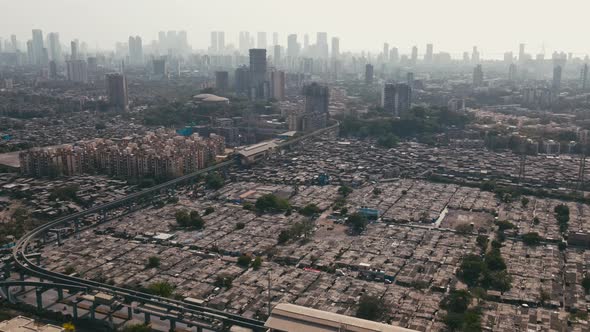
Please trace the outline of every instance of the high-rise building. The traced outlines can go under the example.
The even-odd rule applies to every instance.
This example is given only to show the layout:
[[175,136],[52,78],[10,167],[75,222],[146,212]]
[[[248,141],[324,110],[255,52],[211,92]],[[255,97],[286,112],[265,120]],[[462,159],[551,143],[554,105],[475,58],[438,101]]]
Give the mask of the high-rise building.
[[250,33],[247,31],[241,31],[239,37],[239,48],[240,52],[244,54],[247,53],[250,48]]
[[241,94],[248,94],[249,86],[250,85],[249,68],[246,66],[241,66],[236,69],[235,74],[235,89],[236,93]]
[[417,46],[413,46],[412,48],[411,55],[411,61],[412,65],[415,65],[417,63],[418,55],[418,50]]
[[295,34],[291,34],[288,36],[287,49],[287,55],[290,57],[295,58],[299,56],[300,49],[300,45],[297,41],[297,35]]
[[266,49],[249,49],[250,65],[249,69],[250,75],[250,85],[251,93],[250,95],[252,99],[266,99],[268,96],[268,85],[266,80],[267,72],[267,66]]
[[484,80],[484,75],[483,71],[482,66],[483,65],[479,64],[474,68],[473,75],[473,86],[475,87],[479,87],[483,86]]
[[218,31],[218,35],[217,40],[218,38],[218,44],[217,48],[219,52],[223,53],[225,50],[225,32],[221,31]]
[[48,40],[49,58],[53,61],[57,63],[57,62],[61,62],[62,58],[61,45],[59,39],[59,34],[55,32],[52,32],[47,35]]
[[32,63],[37,65],[41,65],[43,60],[43,53],[44,45],[43,34],[41,30],[37,29],[33,29],[32,32],[32,55],[31,60],[33,61]]
[[399,62],[399,52],[397,48],[395,47],[393,47],[390,51],[389,57],[389,61],[392,63],[396,63]]
[[110,73],[106,75],[106,91],[109,103],[110,106],[115,108],[121,111],[127,110],[128,106],[128,94],[126,78],[124,74],[116,73]]
[[405,114],[410,110],[412,99],[412,90],[410,86],[406,84],[402,83],[396,84],[389,83],[385,84],[382,93],[382,105],[383,109],[394,116],[399,117]]
[[142,41],[141,37],[137,36],[136,37],[130,36],[129,39],[128,43],[129,53],[129,62],[134,65],[139,65],[143,64],[143,48]]
[[68,80],[73,82],[86,83],[88,80],[88,76],[87,65],[86,61],[82,60],[69,60],[66,62],[67,76]]
[[166,60],[165,58],[162,58],[158,59],[153,59],[152,62],[153,72],[154,76],[160,77],[162,78],[166,76],[167,76],[166,65]]
[[524,62],[526,57],[525,50],[525,44],[523,43],[522,42],[519,46],[519,56],[518,61],[522,63],[523,62]]
[[370,84],[374,83],[373,82],[374,76],[374,68],[372,64],[366,64],[365,69],[365,83]]
[[57,77],[57,65],[55,60],[51,60],[49,63],[49,75],[50,79],[56,79]]
[[209,51],[212,53],[216,53],[219,51],[218,48],[218,35],[217,31],[212,31],[211,34],[210,44]]
[[216,71],[215,74],[215,78],[216,78],[215,82],[216,90],[220,92],[220,93],[224,93],[228,91],[229,89],[229,75],[227,71]]
[[474,64],[479,64],[480,62],[480,54],[478,50],[477,46],[474,46],[472,52],[472,54],[471,59]]
[[433,61],[433,44],[429,43],[426,47],[426,52],[424,57],[424,61],[427,63],[432,63]]
[[274,46],[273,58],[275,65],[277,65],[281,64],[281,46],[279,45],[274,45]]
[[582,91],[586,91],[588,87],[588,65],[587,63],[583,65],[581,71],[581,87]]
[[78,60],[78,42],[77,40],[73,40],[70,44],[71,50],[70,56],[70,60]]
[[278,32],[273,32],[273,46],[279,45],[279,37]]
[[513,53],[511,52],[505,52],[504,55],[504,62],[507,64],[512,64],[514,59],[513,58]]
[[308,51],[309,47],[309,36],[310,35],[306,34],[304,36],[304,46],[303,46],[305,51]]
[[516,81],[517,77],[517,69],[516,64],[512,63],[509,66],[508,77],[509,81],[513,82]]
[[389,47],[390,47],[388,43],[384,43],[383,46],[383,52],[382,57],[383,55],[383,61],[386,62],[388,61],[390,55],[389,52]]
[[314,83],[304,86],[303,91],[305,99],[305,109],[303,113],[290,116],[289,123],[290,130],[295,130],[308,132],[317,130],[326,127],[329,115],[329,91],[328,87],[322,86],[314,82]]
[[409,87],[413,88],[414,86],[414,73],[412,72],[408,72],[406,75],[406,83]]
[[337,37],[333,37],[331,41],[332,53],[332,58],[337,59],[340,57],[340,39]]
[[561,89],[562,72],[562,68],[561,65],[554,66],[553,73],[552,88],[555,93],[559,93]]
[[326,32],[318,32],[316,36],[316,52],[317,52],[316,56],[324,59],[329,57],[328,37]]
[[12,34],[11,37],[11,39],[12,51],[17,52],[15,51],[19,50],[19,44],[17,40],[16,35]]
[[258,32],[257,35],[257,48],[260,49],[266,49],[267,47],[267,33],[265,32]]
[[273,70],[271,73],[271,97],[279,101],[283,100],[285,97],[285,72],[283,71]]

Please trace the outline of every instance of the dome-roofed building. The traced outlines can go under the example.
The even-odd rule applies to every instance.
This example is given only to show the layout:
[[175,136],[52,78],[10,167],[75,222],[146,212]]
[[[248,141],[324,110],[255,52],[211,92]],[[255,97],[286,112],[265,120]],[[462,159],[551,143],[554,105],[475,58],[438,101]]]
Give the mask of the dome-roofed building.
[[193,97],[194,102],[199,103],[222,103],[229,104],[229,99],[224,97],[222,97],[212,94],[199,94]]

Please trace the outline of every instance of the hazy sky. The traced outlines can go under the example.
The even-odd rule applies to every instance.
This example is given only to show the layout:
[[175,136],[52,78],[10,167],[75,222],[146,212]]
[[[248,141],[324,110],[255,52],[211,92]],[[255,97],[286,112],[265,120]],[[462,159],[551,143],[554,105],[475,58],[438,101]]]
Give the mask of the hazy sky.
[[435,43],[435,52],[442,50],[457,54],[478,44],[483,56],[496,57],[507,49],[518,53],[518,43],[526,42],[528,52],[538,53],[544,43],[548,55],[554,50],[572,51],[577,54],[590,54],[590,0],[366,0],[360,1],[336,0],[91,0],[0,0],[0,37],[6,38],[14,32],[21,42],[31,39],[31,28],[41,28],[45,34],[52,31],[60,32],[62,44],[76,37],[87,42],[91,47],[112,48],[115,41],[125,41],[130,34],[143,36],[144,44],[156,38],[159,30],[187,30],[190,44],[199,49],[208,47],[210,30],[226,30],[226,43],[237,43],[237,37],[240,30],[269,32],[268,43],[272,41],[272,31],[280,32],[280,43],[285,45],[287,33],[299,33],[301,42],[304,34],[309,32],[313,43],[316,31],[326,31],[331,36],[341,36],[341,50],[380,50],[385,41],[400,48],[403,53],[409,52],[412,45],[418,45],[421,54],[427,42]]

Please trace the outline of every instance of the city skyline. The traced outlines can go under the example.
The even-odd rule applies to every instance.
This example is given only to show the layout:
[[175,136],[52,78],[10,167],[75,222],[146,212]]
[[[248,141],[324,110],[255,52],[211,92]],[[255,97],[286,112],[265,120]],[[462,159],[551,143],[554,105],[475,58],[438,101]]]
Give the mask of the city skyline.
[[[186,30],[193,50],[204,50],[208,48],[211,31],[226,31],[226,44],[233,44],[238,49],[240,31],[249,31],[253,37],[260,31],[266,32],[269,46],[273,40],[272,32],[279,32],[279,44],[286,46],[288,34],[297,33],[301,40],[307,32],[314,42],[316,32],[327,32],[329,40],[335,36],[341,38],[341,52],[363,50],[378,54],[384,42],[399,48],[402,53],[408,52],[416,44],[420,55],[426,52],[426,44],[434,43],[434,53],[442,49],[456,57],[476,44],[485,59],[500,59],[504,51],[517,51],[519,42],[527,44],[528,51],[538,53],[545,49],[547,54],[556,51],[573,52],[577,57],[590,53],[590,46],[581,45],[574,31],[583,31],[583,13],[588,4],[575,0],[563,1],[562,7],[572,9],[566,19],[556,14],[552,6],[527,0],[514,3],[502,0],[493,4],[477,5],[464,0],[447,1],[443,4],[431,1],[422,1],[414,3],[387,2],[380,0],[370,0],[364,4],[368,15],[363,15],[353,6],[339,6],[337,12],[331,4],[315,3],[305,0],[287,10],[280,4],[265,0],[257,1],[256,9],[250,4],[233,1],[203,4],[178,0],[172,5],[139,2],[135,0],[118,3],[108,0],[99,4],[64,1],[48,4],[27,0],[6,5],[6,11],[16,14],[3,18],[0,34],[5,40],[15,33],[22,43],[31,38],[31,29],[41,29],[44,33],[59,32],[62,42],[78,38],[87,42],[90,48],[113,49],[116,42],[123,42],[130,36],[140,35],[146,43],[157,39],[159,30]],[[461,17],[435,14],[461,12]],[[375,22],[391,23],[389,30]],[[536,15],[522,17],[533,9]],[[65,12],[81,14],[67,16]],[[493,24],[494,18],[503,24]],[[390,13],[407,13],[407,15],[395,15]],[[32,12],[26,8],[38,8]],[[209,15],[213,11],[220,15]]]

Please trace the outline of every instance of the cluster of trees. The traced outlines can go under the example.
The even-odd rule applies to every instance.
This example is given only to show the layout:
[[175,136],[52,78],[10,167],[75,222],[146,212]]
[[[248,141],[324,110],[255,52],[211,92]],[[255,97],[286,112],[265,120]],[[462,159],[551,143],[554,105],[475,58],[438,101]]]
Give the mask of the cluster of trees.
[[163,297],[170,298],[174,295],[175,286],[166,281],[158,281],[160,282],[155,282],[150,284],[147,289],[147,291],[151,294],[152,294]]
[[197,211],[189,211],[184,209],[176,211],[175,216],[176,221],[180,227],[190,227],[198,229],[202,229],[205,225],[205,222]]
[[224,184],[224,180],[222,176],[219,173],[215,172],[209,172],[205,178],[205,184],[208,189],[216,190],[222,188]]
[[242,267],[247,268],[251,266],[254,270],[258,270],[261,267],[262,263],[262,259],[260,256],[256,256],[253,260],[252,256],[247,254],[244,254],[239,257],[238,256],[237,264]]
[[299,210],[299,213],[305,216],[310,217],[319,214],[321,211],[317,205],[312,203],[308,204]]
[[460,127],[464,127],[470,120],[468,116],[463,113],[450,111],[446,107],[440,108],[431,108],[415,107],[399,119],[381,116],[367,119],[359,119],[352,117],[347,117],[341,122],[340,133],[343,136],[351,136],[363,138],[373,138],[377,139],[379,144],[395,146],[398,137],[406,138],[419,136],[423,137],[441,132],[447,127],[451,126]]
[[49,200],[54,200],[58,199],[62,201],[69,201],[79,203],[81,201],[77,194],[79,190],[79,186],[74,184],[75,185],[69,185],[56,188],[52,190],[49,196]]
[[230,289],[232,286],[233,279],[231,275],[227,274],[219,274],[221,275],[217,275],[214,284],[217,287],[222,287],[228,289]]
[[160,258],[156,256],[150,256],[146,264],[146,268],[156,268],[160,266]]
[[453,290],[441,301],[441,307],[447,311],[444,321],[450,331],[481,331],[481,308],[477,307],[469,308],[472,301],[472,295],[466,290]]
[[558,222],[560,229],[561,232],[564,233],[567,231],[570,217],[570,213],[569,208],[566,204],[558,204],[554,209],[555,217]]
[[291,206],[287,200],[272,194],[265,194],[257,199],[255,206],[256,210],[260,213],[271,212],[283,212],[291,210]]
[[353,234],[359,234],[363,232],[366,228],[368,224],[368,219],[363,215],[358,213],[354,213],[350,215],[349,215],[346,222],[350,229]]
[[292,239],[303,237],[307,239],[311,237],[314,227],[313,223],[309,221],[305,221],[299,222],[293,224],[289,229],[281,231],[278,236],[278,244],[283,244],[287,242]]
[[506,265],[498,248],[492,248],[489,252],[482,256],[473,254],[467,255],[464,257],[457,273],[458,278],[470,287],[480,287],[484,289],[491,289],[501,291],[508,291],[511,287],[511,278],[506,269]]
[[364,295],[360,298],[357,310],[356,315],[359,318],[376,321],[380,320],[385,312],[385,304],[383,299],[375,296],[368,295]]

